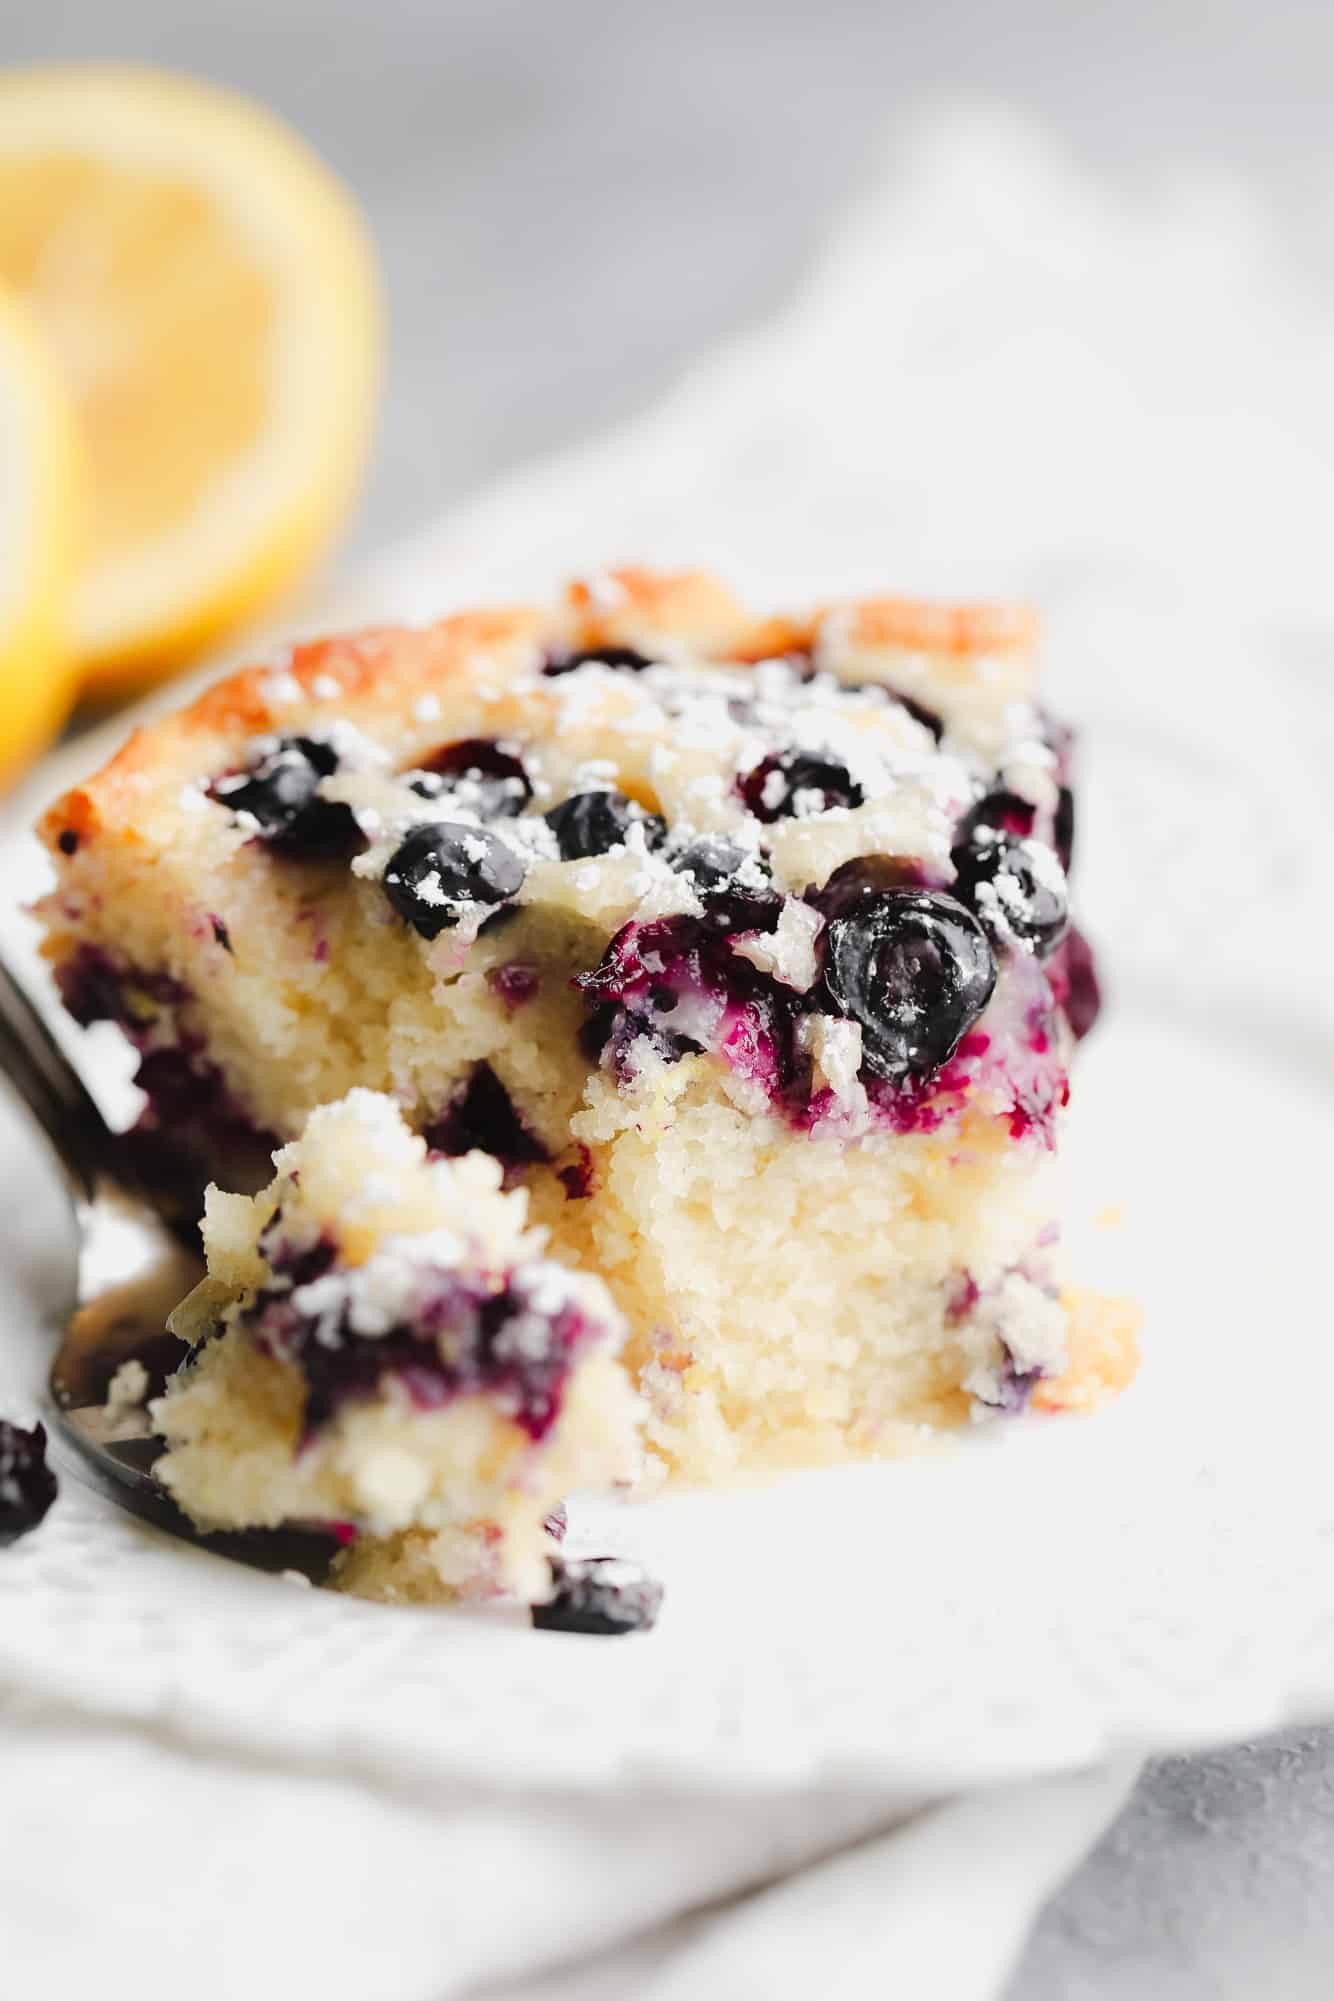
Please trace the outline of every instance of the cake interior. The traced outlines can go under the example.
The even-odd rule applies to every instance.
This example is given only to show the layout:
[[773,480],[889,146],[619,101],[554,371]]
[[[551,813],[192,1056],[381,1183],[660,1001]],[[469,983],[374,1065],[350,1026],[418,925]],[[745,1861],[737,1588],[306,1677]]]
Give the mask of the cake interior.
[[[1038,707],[1028,621],[884,601],[782,622],[754,620],[709,581],[625,574],[578,587],[556,611],[488,615],[322,643],[231,682],[145,735],[45,822],[60,881],[43,909],[58,982],[77,1020],[113,1019],[137,1046],[146,1106],[135,1140],[144,1169],[175,1185],[254,1186],[269,1151],[356,1090],[385,1096],[437,1156],[491,1155],[562,1265],[600,1277],[628,1328],[620,1365],[640,1398],[650,1459],[669,1475],[712,1484],[768,1468],[898,1451],[927,1429],[1097,1401],[1134,1372],[1133,1315],[1071,1292],[1060,1259],[1058,1152],[1074,1045],[1097,1013],[1096,977],[1068,908],[1074,796],[1069,735]],[[285,1514],[364,1515],[372,1499],[352,1467],[374,1457],[383,1398],[344,1408],[319,1451],[296,1449],[310,1381],[282,1400],[275,1383],[262,1474],[256,1435],[227,1442]],[[187,1394],[249,1409],[256,1360],[205,1348]],[[221,1255],[226,1202],[212,1199],[209,1238]]]
[[326,1526],[347,1545],[337,1561],[338,1581],[366,1596],[512,1593],[539,1600],[549,1584],[547,1519],[571,1489],[632,1483],[640,1468],[637,1403],[616,1357],[624,1327],[601,1281],[555,1263],[526,1219],[525,1192],[501,1190],[501,1169],[485,1156],[433,1157],[387,1098],[359,1089],[313,1114],[300,1138],[277,1153],[273,1181],[254,1198],[211,1190],[202,1227],[208,1274],[172,1320],[191,1352],[152,1411],[168,1449],[156,1470],[177,1500],[204,1528],[274,1526],[296,1520]]

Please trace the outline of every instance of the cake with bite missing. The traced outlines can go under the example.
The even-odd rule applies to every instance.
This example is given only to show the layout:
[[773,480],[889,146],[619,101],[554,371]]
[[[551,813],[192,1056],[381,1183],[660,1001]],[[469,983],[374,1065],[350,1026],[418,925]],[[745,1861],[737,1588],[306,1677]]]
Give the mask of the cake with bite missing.
[[[231,678],[135,736],[106,768],[57,802],[43,824],[59,880],[41,909],[58,986],[77,1021],[114,1020],[136,1047],[145,1102],[133,1146],[163,1187],[257,1186],[273,1147],[296,1139],[315,1110],[365,1090],[389,1099],[432,1156],[490,1155],[563,1267],[599,1277],[628,1328],[619,1363],[637,1394],[651,1463],[708,1484],[767,1468],[892,1453],[929,1430],[1032,1409],[1087,1407],[1126,1384],[1135,1368],[1134,1312],[1070,1288],[1061,1263],[1057,1161],[1074,1046],[1098,1011],[1092,959],[1068,912],[1074,801],[1069,734],[1037,705],[1034,621],[1022,611],[872,599],[781,619],[753,616],[712,578],[624,571],[577,583],[556,608],[475,614],[321,641]],[[205,1351],[163,1409],[187,1505],[183,1408],[226,1363]],[[382,1348],[336,1422],[384,1407],[400,1363]],[[321,1407],[307,1346],[284,1359],[307,1380],[283,1420],[292,1439]],[[472,1199],[471,1163],[452,1200]]]
[[553,1547],[547,1524],[570,1490],[632,1484],[639,1470],[637,1400],[616,1358],[624,1327],[601,1281],[548,1258],[541,1233],[526,1228],[524,1191],[502,1191],[499,1165],[476,1152],[453,1161],[431,1153],[388,1098],[359,1088],[311,1115],[301,1136],[276,1154],[274,1180],[254,1198],[209,1189],[202,1229],[208,1274],[172,1318],[190,1353],[152,1410],[168,1449],[155,1470],[193,1520],[206,1529],[277,1526],[294,1521],[326,1525],[343,1544],[334,1580],[361,1595],[388,1598],[513,1594],[537,1602],[549,1596]]

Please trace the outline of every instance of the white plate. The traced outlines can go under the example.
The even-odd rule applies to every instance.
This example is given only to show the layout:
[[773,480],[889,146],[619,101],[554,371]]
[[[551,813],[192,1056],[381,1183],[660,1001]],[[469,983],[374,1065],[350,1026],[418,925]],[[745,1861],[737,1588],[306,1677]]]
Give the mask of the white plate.
[[[632,1775],[682,1787],[836,1777],[913,1791],[1070,1766],[1114,1750],[1225,1740],[1334,1707],[1334,1364],[1328,1214],[1334,1105],[1330,637],[1303,607],[1327,600],[1328,453],[1319,451],[1327,310],[1294,313],[1261,239],[1181,200],[1122,210],[1012,132],[973,124],[917,150],[865,208],[784,320],[709,362],[657,412],[618,436],[513,478],[379,569],[361,608],[418,611],[531,590],[601,552],[706,560],[735,577],[762,558],[781,578],[755,602],[802,602],[799,571],[830,558],[861,584],[1030,593],[1051,613],[1054,697],[1085,719],[1092,761],[1079,895],[1113,978],[1113,1007],[1077,1076],[1072,1217],[1120,1197],[1128,1217],[1120,1239],[1075,1228],[1074,1260],[1142,1293],[1147,1309],[1143,1378],[1118,1407],[1090,1421],[1019,1422],[924,1461],[790,1481],[765,1493],[662,1504],[602,1530],[644,1542],[669,1586],[660,1630],[642,1640],[585,1641],[474,1616],[381,1610],[297,1589],[154,1536],[71,1479],[46,1526],[0,1558],[0,1695],[13,1688],[304,1761],[359,1760],[378,1771],[599,1785]],[[0,1409],[41,1394],[48,1340],[36,1304],[59,1294],[60,1211],[35,1153],[5,1126],[0,1136],[6,1215]],[[6,893],[22,888],[29,847],[0,849]]]
[[[1116,978],[1113,1010],[1079,1066],[1071,1210],[1076,1268],[1140,1293],[1148,1306],[1143,1377],[1119,1406],[1091,1420],[1026,1420],[985,1429],[922,1461],[804,1476],[746,1495],[684,1498],[584,1519],[588,1535],[641,1551],[666,1579],[666,1610],[654,1635],[616,1643],[529,1632],[520,1618],[368,1607],[240,1568],[147,1530],[86,1487],[66,1462],[63,1496],[42,1530],[0,1557],[0,1689],[18,1687],[109,1715],[150,1716],[193,1737],[423,1777],[601,1786],[630,1779],[679,1787],[860,1780],[910,1793],[1076,1765],[1112,1751],[1236,1737],[1334,1706],[1334,1482],[1327,1451],[1334,1368],[1327,1286],[1328,1139],[1334,1127],[1334,1048],[1318,956],[1305,991],[1278,991],[1292,926],[1315,921],[1314,885],[1275,884],[1273,856],[1320,831],[1268,801],[1244,755],[1181,749],[1113,704],[1096,737],[1086,875]],[[62,1298],[66,1245],[56,1185],[34,1143],[6,1118],[7,1283],[0,1309],[0,1409],[40,1401],[51,1336],[41,1311]],[[32,879],[34,846],[24,837],[0,853],[10,889]],[[1109,1196],[1126,1206],[1119,1233],[1088,1227]],[[1222,830],[1230,866],[1209,867]]]

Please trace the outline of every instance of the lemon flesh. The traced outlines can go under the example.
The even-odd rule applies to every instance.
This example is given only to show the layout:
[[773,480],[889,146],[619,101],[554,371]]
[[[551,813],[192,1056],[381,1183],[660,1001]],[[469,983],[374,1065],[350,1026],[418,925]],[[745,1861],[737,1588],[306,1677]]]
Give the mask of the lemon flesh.
[[0,787],[7,785],[57,732],[73,701],[78,683],[70,630],[80,510],[80,469],[74,419],[65,389],[25,316],[0,296]]
[[0,277],[29,307],[72,394],[90,469],[90,509],[74,636],[93,693],[146,682],[281,593],[323,552],[356,491],[372,427],[380,353],[379,295],[374,260],[354,204],[316,157],[277,120],[242,98],[165,73],[114,66],[19,69],[0,76]]

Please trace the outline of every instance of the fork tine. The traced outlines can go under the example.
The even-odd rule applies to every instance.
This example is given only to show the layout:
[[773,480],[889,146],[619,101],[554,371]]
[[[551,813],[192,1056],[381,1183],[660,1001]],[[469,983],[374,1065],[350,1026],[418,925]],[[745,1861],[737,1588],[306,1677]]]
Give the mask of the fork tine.
[[79,1194],[91,1195],[98,1175],[107,1169],[112,1138],[101,1112],[78,1073],[59,1046],[43,1016],[7,962],[0,955],[0,1068],[41,1126]]

